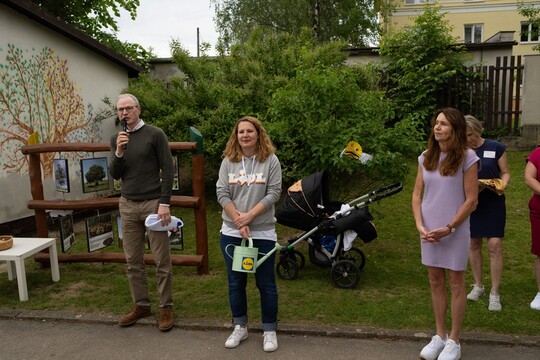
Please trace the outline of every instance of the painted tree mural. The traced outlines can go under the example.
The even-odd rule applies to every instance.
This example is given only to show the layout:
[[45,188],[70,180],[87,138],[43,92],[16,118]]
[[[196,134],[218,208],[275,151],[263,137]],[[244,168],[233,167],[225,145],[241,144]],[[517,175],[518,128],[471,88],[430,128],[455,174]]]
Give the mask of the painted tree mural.
[[[27,173],[28,169],[27,159],[19,149],[27,144],[29,137],[35,132],[39,133],[39,143],[84,142],[95,142],[101,139],[100,121],[112,114],[108,111],[102,111],[96,116],[92,104],[85,106],[76,86],[69,76],[68,61],[57,57],[52,49],[45,47],[39,52],[20,49],[9,43],[5,49],[0,48],[0,123],[1,169],[8,173]],[[51,176],[53,172],[53,161],[55,153],[42,154],[41,160],[44,176]]]

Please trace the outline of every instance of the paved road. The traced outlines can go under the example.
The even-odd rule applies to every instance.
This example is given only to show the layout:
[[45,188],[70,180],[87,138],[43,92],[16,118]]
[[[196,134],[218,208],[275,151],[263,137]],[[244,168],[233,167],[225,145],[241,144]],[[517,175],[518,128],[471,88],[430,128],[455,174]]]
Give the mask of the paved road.
[[[86,359],[97,360],[101,359],[124,360],[182,359],[187,360],[200,359],[240,360],[257,358],[290,360],[307,359],[334,359],[338,360],[355,359],[377,360],[382,359],[418,359],[419,350],[428,340],[424,338],[420,339],[401,333],[382,332],[354,329],[312,329],[307,327],[281,326],[282,330],[278,333],[279,349],[273,353],[265,353],[262,349],[262,336],[259,329],[253,329],[248,338],[235,349],[225,349],[223,344],[230,332],[228,325],[211,326],[200,322],[180,322],[169,332],[160,332],[157,328],[155,319],[149,318],[136,325],[126,328],[116,327],[114,318],[105,316],[94,318],[88,316],[39,313],[15,313],[11,315],[3,311],[0,315],[0,360]],[[497,360],[540,360],[540,337],[529,337],[525,339],[513,337],[493,337],[470,334],[462,340],[464,360],[482,359]]]

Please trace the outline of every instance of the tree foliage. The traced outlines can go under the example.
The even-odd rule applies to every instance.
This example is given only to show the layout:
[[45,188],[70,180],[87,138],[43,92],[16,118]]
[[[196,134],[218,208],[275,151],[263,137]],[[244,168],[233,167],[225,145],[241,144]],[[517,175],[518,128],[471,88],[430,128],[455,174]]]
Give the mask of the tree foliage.
[[59,164],[57,164],[55,169],[54,171],[56,182],[60,185],[66,185],[67,175],[63,166]]
[[120,41],[117,37],[118,27],[116,19],[120,17],[120,10],[123,9],[127,11],[132,20],[135,20],[140,0],[68,0],[64,1],[52,0],[29,0],[58,17],[67,23],[77,28],[98,41],[112,48],[116,51],[146,68],[148,60],[155,57],[151,49],[146,49],[138,44]]
[[455,40],[451,35],[451,28],[437,7],[430,5],[425,5],[422,14],[415,18],[414,25],[404,27],[396,32],[387,34],[381,38],[380,53],[383,60],[383,69],[388,90],[387,95],[393,100],[395,116],[393,121],[401,121],[408,118],[412,121],[417,122],[420,128],[429,128],[429,121],[437,104],[437,92],[443,88],[450,78],[466,71],[463,65],[464,46],[455,45]]
[[271,32],[298,35],[305,27],[311,29],[318,42],[321,43],[332,40],[342,40],[352,47],[364,47],[377,36],[377,14],[372,0],[336,0],[332,1],[324,0],[211,0],[216,10],[216,23],[220,36],[221,43],[227,50],[231,44],[246,41],[254,28],[259,27]]
[[379,19],[379,36],[383,36],[387,34],[389,27],[390,19],[395,11],[396,7],[396,2],[393,0],[374,0],[374,8],[378,15]]
[[[539,32],[540,26],[540,7],[536,6],[536,7],[532,4],[528,3],[526,4],[521,1],[518,1],[518,10],[519,14],[527,18],[527,23],[532,25],[532,29],[531,38],[536,39],[540,36]],[[532,49],[536,51],[540,52],[540,44],[535,44]]]
[[[163,128],[172,141],[186,141],[188,125],[197,127],[203,135],[209,181],[214,181],[224,147],[236,120],[243,115],[254,115],[262,120],[276,146],[283,169],[284,184],[289,184],[317,170],[328,169],[346,187],[347,181],[357,191],[376,182],[400,179],[406,170],[404,159],[418,151],[419,132],[405,123],[389,128],[385,126],[390,114],[391,106],[382,93],[376,89],[377,77],[368,67],[346,65],[347,54],[345,42],[328,42],[321,45],[309,30],[305,30],[298,36],[284,33],[274,34],[257,27],[245,43],[233,45],[229,56],[192,58],[179,44],[173,45],[173,57],[183,75],[164,84],[160,81],[146,77],[132,81],[128,90],[137,96],[141,102],[142,118]],[[375,158],[365,166],[356,160],[338,157],[350,139],[358,141],[366,152]]]
[[85,175],[85,177],[88,183],[93,183],[96,187],[99,183],[101,181],[107,176],[103,167],[97,164],[93,164]]
[[93,1],[85,0],[68,0],[64,1],[52,0],[30,0],[34,3],[45,9],[70,24],[78,28],[93,37],[99,36],[102,32],[110,30],[117,32],[118,28],[116,18],[120,17],[120,9],[126,10],[134,21],[137,15],[137,7],[140,5],[138,0],[97,0]]

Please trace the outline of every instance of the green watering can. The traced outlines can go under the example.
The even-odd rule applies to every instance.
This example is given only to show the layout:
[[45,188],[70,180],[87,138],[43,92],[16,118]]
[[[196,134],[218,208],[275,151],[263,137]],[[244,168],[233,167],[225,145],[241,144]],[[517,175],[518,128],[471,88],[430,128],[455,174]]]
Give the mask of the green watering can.
[[[257,261],[258,253],[259,255],[258,248],[253,247],[253,241],[251,237],[246,239],[242,239],[241,244],[237,246],[230,244],[225,247],[225,253],[233,259],[232,268],[233,271],[243,272],[250,273],[255,273],[257,267],[261,264],[278,249],[282,247],[276,242],[276,246],[272,250],[266,254],[261,253],[262,257]],[[231,256],[228,250],[229,246],[234,246],[233,256]]]

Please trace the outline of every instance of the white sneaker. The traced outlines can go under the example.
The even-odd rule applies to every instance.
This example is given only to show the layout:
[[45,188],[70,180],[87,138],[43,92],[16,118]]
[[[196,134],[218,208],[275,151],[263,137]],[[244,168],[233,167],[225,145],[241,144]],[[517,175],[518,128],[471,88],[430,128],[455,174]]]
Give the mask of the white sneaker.
[[234,348],[238,346],[242,340],[245,340],[248,336],[248,331],[246,326],[236,325],[233,331],[226,341],[225,343],[225,347],[228,348]]
[[536,295],[536,296],[532,302],[530,304],[531,309],[538,310],[540,310],[540,293],[539,291]]
[[476,285],[477,284],[472,284],[473,288],[469,294],[467,295],[467,299],[473,301],[478,301],[484,294],[484,288]]
[[276,331],[265,331],[263,337],[263,347],[264,351],[268,352],[272,352],[276,350],[277,350],[278,346]]
[[438,360],[459,360],[461,357],[461,346],[451,339],[448,339],[445,346],[443,350],[440,354],[438,358]]
[[446,342],[445,340],[441,339],[441,337],[437,335],[435,335],[434,337],[433,335],[431,342],[423,348],[420,354],[420,357],[425,360],[435,360],[443,350],[445,348]]
[[490,292],[488,310],[493,311],[501,311],[502,307],[500,301],[500,295],[497,293]]

